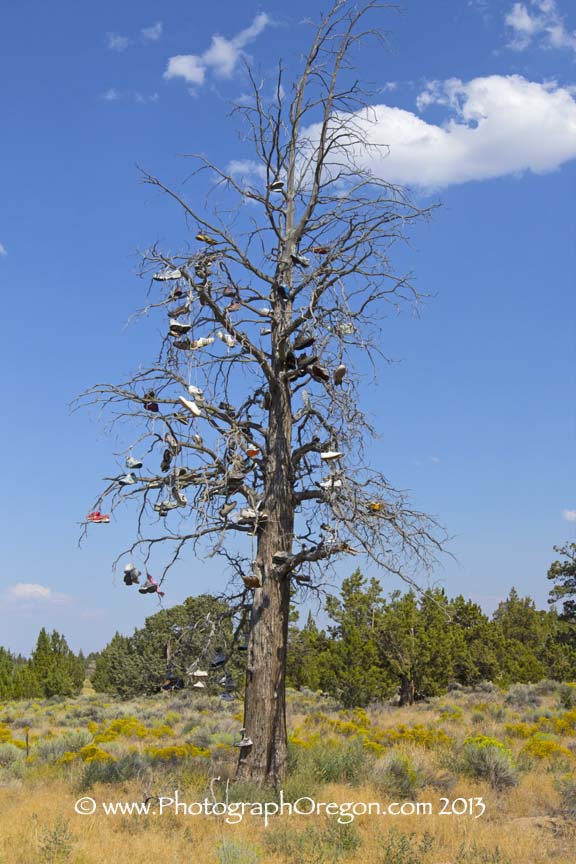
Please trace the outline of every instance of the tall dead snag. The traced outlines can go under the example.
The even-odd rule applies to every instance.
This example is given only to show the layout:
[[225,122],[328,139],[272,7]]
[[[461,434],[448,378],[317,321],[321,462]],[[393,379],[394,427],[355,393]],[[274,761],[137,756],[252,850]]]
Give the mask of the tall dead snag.
[[[155,548],[170,549],[163,575],[190,545],[195,552],[223,555],[243,585],[239,597],[250,609],[245,705],[245,735],[238,766],[238,777],[279,784],[286,772],[285,668],[290,597],[299,590],[318,588],[328,565],[340,556],[363,554],[388,572],[405,576],[413,566],[427,565],[441,545],[435,520],[413,509],[405,496],[365,462],[365,441],[373,432],[358,404],[355,362],[362,356],[364,372],[381,358],[379,322],[391,305],[419,299],[406,277],[394,272],[388,253],[412,221],[426,215],[399,189],[374,176],[366,165],[371,117],[363,92],[353,77],[350,58],[366,38],[384,39],[379,29],[364,29],[364,17],[383,8],[380,3],[340,1],[318,23],[301,74],[289,89],[280,67],[272,99],[250,73],[253,100],[239,109],[256,167],[248,179],[201,156],[195,158],[216,180],[209,202],[220,198],[220,208],[208,212],[148,173],[143,178],[180,206],[196,240],[191,248],[171,255],[155,247],[144,256],[144,271],[152,274],[152,297],[140,314],[167,313],[166,333],[157,360],[120,385],[96,385],[85,394],[86,401],[104,402],[115,418],[138,425],[138,448],[148,447],[143,470],[110,482],[111,507],[130,498],[139,502],[137,537],[129,551],[149,557]],[[148,463],[161,458],[160,470],[151,471]]]

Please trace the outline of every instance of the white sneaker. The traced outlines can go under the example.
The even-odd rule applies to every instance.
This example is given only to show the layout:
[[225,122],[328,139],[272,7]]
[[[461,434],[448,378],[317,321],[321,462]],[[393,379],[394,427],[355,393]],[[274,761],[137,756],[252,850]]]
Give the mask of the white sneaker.
[[153,275],[152,278],[155,281],[173,281],[182,278],[182,272],[178,269],[166,269]]
[[268,316],[268,317],[272,315],[272,309],[269,307],[261,307],[259,310],[259,314],[260,314],[264,316]]
[[280,180],[274,180],[268,187],[269,191],[274,192],[282,191],[284,187],[284,181]]
[[187,400],[184,396],[179,396],[178,398],[180,402],[193,416],[200,417],[202,416],[202,412],[196,403],[192,400]]
[[202,396],[203,392],[202,390],[194,385],[190,385],[189,384],[188,389],[189,394],[193,396],[198,397]]
[[188,323],[180,322],[176,319],[170,319],[169,325],[170,335],[183,335],[187,333],[191,329],[191,325]]
[[138,469],[143,467],[143,462],[136,458],[131,455],[126,457],[125,462],[126,467],[130,469]]
[[355,333],[355,328],[353,324],[349,322],[344,322],[337,325],[335,330],[341,335],[351,335]]
[[343,457],[345,453],[338,451],[326,451],[320,454],[320,458],[325,461],[329,461],[339,459]]
[[340,364],[334,372],[334,381],[335,385],[341,385],[345,376],[347,372],[347,368],[344,364]]
[[202,681],[197,681],[196,683],[192,685],[192,689],[204,689],[206,688],[206,684]]
[[202,337],[196,340],[191,343],[191,350],[195,350],[207,347],[214,343],[214,337]]
[[153,509],[157,512],[160,513],[175,509],[179,506],[176,501],[168,500],[158,502],[153,505]]
[[217,335],[228,347],[233,348],[236,344],[236,340],[231,334],[225,333],[222,331],[217,331]]
[[128,473],[118,479],[118,483],[122,486],[129,485],[134,485],[137,481],[135,477],[130,473]]
[[319,486],[325,489],[336,489],[342,487],[342,482],[340,479],[328,478],[318,483]]

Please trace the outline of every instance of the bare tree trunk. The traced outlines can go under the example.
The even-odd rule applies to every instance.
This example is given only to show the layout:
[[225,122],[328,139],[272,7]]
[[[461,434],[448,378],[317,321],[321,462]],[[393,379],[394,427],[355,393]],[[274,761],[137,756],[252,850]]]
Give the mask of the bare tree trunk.
[[407,675],[401,675],[400,696],[400,706],[413,705],[415,700],[415,687],[413,679]]
[[[244,712],[245,733],[254,743],[241,749],[236,777],[277,786],[285,776],[287,765],[287,737],[285,707],[285,680],[290,598],[290,577],[275,573],[272,557],[278,550],[291,553],[294,522],[293,475],[291,456],[292,418],[289,382],[280,375],[281,355],[281,350],[275,356],[276,385],[271,388],[271,405],[269,415],[269,444],[263,507],[269,518],[259,534],[256,564],[262,576],[263,586],[255,591],[249,644]],[[289,319],[290,309],[280,311],[279,317]]]

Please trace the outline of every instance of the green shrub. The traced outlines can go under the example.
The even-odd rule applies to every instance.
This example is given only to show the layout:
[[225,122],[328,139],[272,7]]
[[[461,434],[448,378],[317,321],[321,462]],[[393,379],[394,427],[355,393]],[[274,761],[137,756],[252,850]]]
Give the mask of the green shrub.
[[499,741],[483,736],[465,739],[462,751],[461,764],[461,770],[466,774],[472,777],[485,780],[498,792],[517,784],[518,780],[517,771],[514,764],[511,752]]
[[64,864],[69,860],[72,853],[73,838],[68,829],[69,821],[58,817],[52,828],[47,828],[39,835],[39,848],[40,856],[39,861],[43,864]]
[[17,746],[11,743],[2,743],[0,746],[0,768],[5,769],[15,765],[17,763],[22,763],[25,757],[25,753]]
[[508,691],[505,702],[513,706],[523,708],[530,707],[538,707],[540,704],[540,698],[536,690],[534,685],[518,683],[511,686]]
[[112,784],[132,779],[139,776],[145,769],[146,763],[143,757],[137,752],[131,752],[115,761],[92,761],[85,764],[80,784],[82,792],[89,789],[96,783]]
[[92,737],[90,733],[84,730],[76,732],[68,732],[63,735],[38,742],[33,752],[41,761],[50,762],[55,762],[67,752],[76,753],[92,741]]
[[429,852],[433,851],[435,842],[430,834],[426,833],[420,838],[414,833],[406,834],[393,827],[388,834],[380,838],[378,846],[378,855],[374,860],[379,864],[424,864]]
[[296,833],[290,825],[280,825],[276,828],[269,828],[265,836],[265,844],[269,852],[282,856],[282,860],[291,864],[334,864],[344,857],[357,850],[361,845],[360,833],[354,823],[340,824],[334,819],[322,825],[310,825],[302,833]]
[[576,707],[576,687],[569,684],[562,684],[558,690],[559,706],[564,709],[569,710]]
[[224,840],[216,850],[218,864],[257,864],[261,861],[261,856],[253,846],[238,840]]
[[561,805],[561,813],[571,819],[576,819],[576,778],[572,772],[566,775],[560,779],[557,785],[560,793]]
[[376,787],[387,795],[406,800],[414,800],[418,790],[422,784],[422,780],[413,761],[407,754],[396,752],[391,752],[376,762],[372,770],[372,779]]

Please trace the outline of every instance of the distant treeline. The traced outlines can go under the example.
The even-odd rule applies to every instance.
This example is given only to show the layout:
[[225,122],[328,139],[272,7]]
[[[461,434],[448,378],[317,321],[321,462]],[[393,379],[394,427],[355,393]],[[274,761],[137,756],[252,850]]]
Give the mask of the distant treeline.
[[[444,693],[452,683],[471,687],[488,680],[503,686],[552,679],[560,681],[576,680],[576,543],[556,550],[564,557],[551,565],[547,577],[554,582],[550,601],[562,601],[562,609],[538,610],[530,597],[521,597],[514,588],[489,618],[476,603],[461,596],[450,599],[443,590],[394,592],[386,597],[378,580],[365,578],[358,570],[343,582],[339,596],[327,597],[325,604],[328,626],[321,630],[310,613],[304,626],[299,628],[295,610],[290,628],[287,680],[288,686],[325,691],[346,706],[359,706],[398,695],[403,703]],[[188,687],[196,680],[186,672],[200,669],[210,672],[206,680],[207,691],[218,692],[223,672],[231,673],[240,690],[246,660],[244,631],[224,601],[202,594],[152,616],[130,636],[116,635],[102,651],[87,658],[73,654],[62,635],[42,629],[30,659],[25,659],[0,648],[0,699],[12,699],[78,695],[87,672],[95,689],[125,698],[157,692],[169,680]],[[225,668],[213,663],[220,654],[228,658]]]

